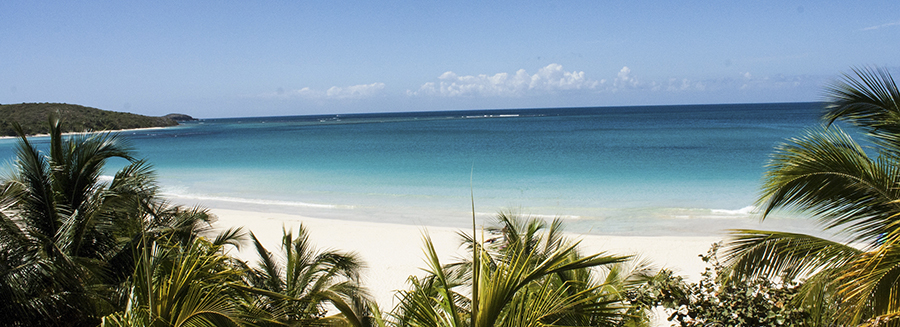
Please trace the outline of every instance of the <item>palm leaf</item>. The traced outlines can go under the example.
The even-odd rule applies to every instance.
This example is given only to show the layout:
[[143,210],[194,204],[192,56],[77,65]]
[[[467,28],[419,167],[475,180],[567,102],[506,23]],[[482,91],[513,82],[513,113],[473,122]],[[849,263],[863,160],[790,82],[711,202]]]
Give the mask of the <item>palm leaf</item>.
[[37,233],[51,236],[55,234],[60,224],[55,201],[50,184],[50,168],[43,156],[29,142],[18,124],[14,123],[14,127],[20,136],[17,152],[17,159],[16,164],[19,176],[10,182],[15,184],[20,191],[17,201],[22,213],[21,217],[29,227],[35,229]]
[[[429,235],[425,231],[424,240],[425,246],[426,262],[429,268],[428,272],[435,277],[433,286],[439,294],[441,298],[435,299],[437,303],[446,314],[441,317],[444,322],[443,326],[449,326],[458,327],[463,326],[463,321],[457,311],[457,307],[454,300],[455,294],[452,290],[453,284],[450,283],[441,264],[433,244]],[[430,319],[434,320],[438,317],[431,316]],[[433,312],[429,310],[425,312]]]
[[229,245],[233,246],[239,250],[246,235],[242,227],[233,227],[225,230],[217,234],[215,238],[212,242],[215,245],[220,246],[225,245]]
[[874,138],[887,154],[895,158],[899,155],[900,118],[900,91],[887,70],[875,68],[853,68],[853,75],[844,74],[843,79],[826,88],[826,93],[830,100],[824,117],[830,124],[839,119],[850,123],[861,128]]
[[775,209],[794,209],[811,213],[826,230],[838,229],[849,236],[849,242],[862,248],[810,236],[790,233],[754,231],[735,231],[727,253],[734,278],[775,277],[808,277],[795,302],[813,313],[813,321],[825,324],[858,325],[897,324],[893,321],[900,306],[900,218],[900,121],[900,92],[887,70],[874,68],[855,69],[827,89],[829,101],[824,117],[828,125],[842,120],[863,130],[871,141],[869,152],[878,156],[872,158],[849,136],[835,126],[824,129],[815,129],[776,148],[769,165],[760,201],[764,206],[763,219]]
[[895,185],[900,176],[900,167],[885,159],[871,160],[853,139],[836,127],[828,130],[813,130],[803,137],[793,139],[777,148],[768,167],[763,190],[763,218],[777,208],[790,208],[810,212],[819,219],[825,229],[841,228],[850,235],[852,242],[871,242],[890,231],[885,228],[893,220],[892,216],[900,211],[900,204],[896,203],[900,196],[900,190]]
[[324,313],[323,304],[330,303],[341,311],[346,322],[355,325],[367,324],[368,318],[368,294],[359,284],[359,270],[363,267],[356,255],[331,251],[317,252],[309,240],[308,233],[305,227],[300,225],[296,238],[291,230],[284,229],[281,245],[283,260],[265,248],[257,237],[251,233],[251,238],[259,258],[256,268],[251,270],[246,280],[251,285],[244,290],[258,295],[256,302],[248,304],[250,311],[262,311],[271,316],[270,322],[280,324],[293,324],[301,321],[305,324],[323,324],[328,322],[319,316]]
[[853,261],[849,263],[843,274],[838,277],[837,282],[839,286],[838,292],[847,305],[845,310],[849,313],[846,318],[849,323],[859,324],[868,317],[885,315],[900,311],[900,247],[897,241],[888,243],[876,250],[859,256]]
[[803,234],[750,230],[735,230],[730,233],[730,240],[724,253],[729,270],[727,274],[736,280],[751,280],[759,278],[783,278],[790,280],[799,277],[810,276],[820,271],[845,265],[864,252],[856,248],[829,240]]
[[518,253],[508,254],[508,259],[501,265],[483,275],[484,277],[479,280],[480,286],[479,314],[476,320],[476,326],[493,326],[498,320],[503,312],[508,309],[507,306],[512,304],[519,291],[524,289],[531,283],[548,276],[560,272],[581,269],[622,262],[630,258],[625,256],[609,256],[601,253],[579,258],[573,255],[578,244],[577,242],[565,247],[561,248],[549,254],[547,258],[535,265],[531,259],[530,247],[518,247]]

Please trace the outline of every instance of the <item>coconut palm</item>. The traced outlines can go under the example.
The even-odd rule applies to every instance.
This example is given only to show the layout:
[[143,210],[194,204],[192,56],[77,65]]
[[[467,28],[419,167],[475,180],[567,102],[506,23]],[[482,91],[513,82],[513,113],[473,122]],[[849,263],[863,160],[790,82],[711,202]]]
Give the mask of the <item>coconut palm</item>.
[[[487,230],[499,234],[486,243],[478,242],[464,234],[464,244],[478,256],[478,260],[442,265],[427,234],[425,240],[428,269],[428,275],[422,278],[413,276],[409,279],[411,290],[399,292],[400,304],[391,315],[393,324],[400,326],[544,326],[548,325],[571,326],[614,326],[623,323],[628,307],[623,294],[606,281],[621,280],[616,267],[605,275],[597,274],[594,268],[601,267],[609,268],[626,261],[628,257],[601,254],[581,255],[577,249],[578,242],[572,242],[561,236],[561,223],[557,220],[548,226],[540,219],[522,219],[514,215],[500,213],[499,218],[502,227]],[[477,298],[468,297],[473,293],[473,286],[477,287]]]
[[[15,171],[3,181],[2,204],[0,249],[6,254],[1,278],[5,286],[2,313],[6,315],[14,315],[13,324],[77,325],[97,320],[96,314],[109,309],[111,305],[103,293],[109,290],[95,286],[115,279],[119,268],[109,265],[121,249],[116,231],[118,221],[136,215],[136,209],[123,205],[153,192],[152,184],[148,183],[146,164],[133,158],[128,148],[120,143],[115,136],[108,134],[81,135],[66,139],[62,138],[58,120],[50,118],[50,151],[48,156],[43,156],[19,130],[20,136]],[[132,162],[109,183],[101,181],[101,173],[105,163],[111,158],[123,158]]]
[[[360,327],[369,325],[368,294],[360,285],[360,271],[363,267],[361,260],[351,253],[344,253],[337,251],[317,251],[309,240],[308,232],[302,224],[295,239],[291,231],[284,230],[281,246],[281,253],[275,254],[266,249],[255,235],[250,234],[259,258],[257,267],[250,269],[246,279],[248,286],[243,290],[255,295],[249,304],[251,312],[257,313],[255,318],[258,325],[285,325],[289,326],[322,324],[327,322],[340,320],[352,326]],[[325,317],[329,304],[341,311],[341,317]]]
[[243,271],[232,259],[224,254],[222,247],[235,236],[239,234],[239,230],[228,230],[212,241],[202,237],[193,238],[187,247],[183,247],[179,240],[158,239],[142,248],[133,277],[128,284],[128,299],[125,310],[111,314],[103,318],[101,326],[150,326],[171,327],[206,326],[241,326],[245,321],[246,315],[240,304],[245,301],[245,294],[234,284],[240,284]]
[[[552,284],[560,288],[566,288],[569,296],[581,292],[596,298],[593,304],[596,311],[591,314],[573,315],[557,323],[584,326],[613,325],[637,325],[649,323],[649,308],[629,305],[625,297],[628,292],[656,277],[657,271],[649,262],[631,257],[622,257],[622,261],[602,265],[590,268],[563,270],[550,275],[544,282]],[[548,223],[544,220],[530,217],[523,217],[511,212],[497,214],[499,227],[487,228],[488,233],[499,235],[484,246],[494,261],[515,256],[518,252],[529,253],[536,262],[543,261],[569,246],[574,244],[563,235],[563,225],[561,220],[555,219]],[[572,250],[570,259],[578,259],[583,257],[576,245]],[[467,243],[472,241],[466,238]]]
[[[210,216],[201,210],[186,210],[168,205],[157,199],[153,173],[148,164],[133,157],[131,150],[116,135],[105,133],[62,137],[59,119],[50,118],[49,154],[44,154],[18,129],[20,136],[14,170],[2,180],[0,191],[0,318],[6,325],[96,325],[101,317],[124,305],[127,293],[119,287],[130,278],[135,268],[135,253],[139,253],[147,235],[171,237],[177,235],[186,242],[208,224]],[[101,176],[106,162],[116,158],[124,159],[128,162],[110,181]]]
[[[843,242],[802,234],[770,231],[744,230],[734,231],[726,253],[731,266],[730,279],[774,278],[791,279],[802,277],[807,279],[801,291],[798,304],[815,314],[814,325],[898,325],[900,312],[900,199],[900,93],[889,73],[883,69],[854,69],[854,75],[848,75],[828,89],[829,100],[825,115],[828,127],[815,129],[776,148],[764,179],[763,195],[760,200],[763,220],[775,210],[785,209],[806,212],[816,218],[823,228],[843,238]],[[832,122],[848,123],[864,131],[871,146],[866,149]]]

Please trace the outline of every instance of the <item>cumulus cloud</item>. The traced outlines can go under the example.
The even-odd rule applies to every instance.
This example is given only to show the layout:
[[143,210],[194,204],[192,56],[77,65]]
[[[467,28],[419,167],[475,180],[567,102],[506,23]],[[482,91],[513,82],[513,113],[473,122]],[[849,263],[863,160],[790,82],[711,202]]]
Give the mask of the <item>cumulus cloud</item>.
[[[815,87],[823,83],[822,78],[807,76],[756,75],[746,71],[736,71],[727,76],[700,79],[678,76],[656,78],[642,77],[639,71],[626,66],[611,71],[602,79],[590,78],[584,71],[566,71],[561,64],[552,63],[531,73],[523,69],[510,73],[504,72],[492,74],[462,75],[449,71],[440,74],[435,80],[425,82],[416,90],[406,90],[407,96],[425,96],[471,98],[510,98],[532,96],[585,96],[604,95],[629,96],[637,94],[659,94],[664,93],[697,94],[701,93],[712,94],[717,92],[778,90],[795,89],[803,87]],[[380,82],[347,86],[334,86],[326,89],[305,87],[300,89],[288,90],[280,88],[275,92],[259,95],[259,97],[279,99],[304,99],[316,102],[362,99],[385,96],[386,85]]]
[[636,78],[631,75],[631,69],[625,65],[618,73],[616,78],[613,83],[613,89],[614,91],[619,89],[634,88],[641,86],[641,84]]
[[385,83],[374,83],[370,84],[365,84],[342,87],[333,86],[326,91],[326,96],[329,98],[345,99],[343,98],[363,98],[375,95],[381,92],[385,87]]
[[587,77],[584,71],[565,71],[561,65],[553,63],[544,67],[532,75],[522,68],[514,73],[504,73],[472,75],[461,75],[448,71],[440,75],[436,81],[425,82],[417,91],[407,91],[407,95],[414,96],[428,95],[450,97],[516,97],[526,95],[552,94],[571,91],[584,91],[597,94],[639,91],[654,92],[699,92],[742,87],[738,82],[751,86],[757,86],[762,83],[753,83],[757,80],[748,72],[740,72],[741,82],[734,78],[697,80],[689,78],[677,77],[659,80],[648,80],[640,78],[630,67],[624,66],[608,79],[594,79]]
[[378,95],[386,88],[384,83],[377,82],[377,83],[354,85],[341,87],[337,86],[333,86],[325,90],[318,90],[307,87],[291,91],[286,91],[280,88],[274,93],[263,94],[262,97],[296,97],[319,100],[324,99],[355,99],[366,98]]
[[531,94],[552,93],[560,91],[577,90],[588,90],[597,88],[601,82],[586,77],[584,71],[565,71],[561,65],[554,63],[540,69],[534,74],[529,74],[525,69],[521,69],[511,74],[505,72],[492,75],[483,74],[477,75],[459,75],[451,71],[447,71],[439,76],[437,82],[426,82],[416,91],[407,91],[407,95],[435,95],[452,97],[463,96],[492,96],[511,97]]

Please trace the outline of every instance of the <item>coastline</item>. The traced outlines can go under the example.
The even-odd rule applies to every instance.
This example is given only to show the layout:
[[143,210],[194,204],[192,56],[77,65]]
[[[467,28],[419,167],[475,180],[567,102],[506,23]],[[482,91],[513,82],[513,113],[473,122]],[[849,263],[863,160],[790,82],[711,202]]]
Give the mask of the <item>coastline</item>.
[[[252,231],[268,250],[278,253],[284,227],[296,234],[301,223],[308,231],[310,240],[318,250],[337,250],[356,253],[366,264],[363,282],[381,308],[388,310],[397,304],[394,294],[396,290],[405,289],[408,275],[424,275],[425,257],[423,250],[423,236],[426,231],[430,235],[442,263],[449,263],[466,254],[460,246],[460,239],[457,234],[458,228],[437,226],[419,226],[388,223],[326,219],[293,214],[210,208],[210,212],[219,219],[214,224],[216,232],[231,227],[243,227],[246,232]],[[581,240],[580,247],[585,253],[603,252],[619,255],[634,255],[639,258],[649,260],[656,268],[667,268],[691,282],[697,282],[706,266],[698,256],[706,253],[711,244],[721,240],[722,236],[616,236],[567,233],[571,240]],[[255,251],[248,242],[241,248],[230,253],[254,266],[256,259]]]
[[[125,129],[113,130],[86,131],[82,132],[72,132],[62,133],[63,136],[81,135],[85,135],[97,133],[110,133],[114,132],[118,133],[121,132],[138,131],[149,130],[162,129],[179,126],[177,125],[173,126],[148,127],[140,128]],[[47,133],[43,133],[41,134],[25,135],[29,138],[38,137],[47,137],[51,135]],[[0,136],[0,140],[9,139],[13,139],[20,138],[17,136]]]

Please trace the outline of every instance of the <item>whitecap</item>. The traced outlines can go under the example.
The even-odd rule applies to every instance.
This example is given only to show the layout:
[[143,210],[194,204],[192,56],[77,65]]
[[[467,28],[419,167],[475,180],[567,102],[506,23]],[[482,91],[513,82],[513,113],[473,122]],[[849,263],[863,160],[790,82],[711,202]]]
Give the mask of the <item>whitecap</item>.
[[736,210],[718,209],[712,209],[711,212],[715,214],[734,215],[749,215],[755,213],[758,207],[750,205],[752,206],[747,206]]

